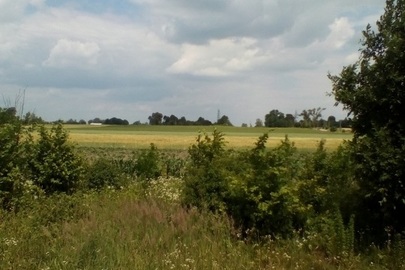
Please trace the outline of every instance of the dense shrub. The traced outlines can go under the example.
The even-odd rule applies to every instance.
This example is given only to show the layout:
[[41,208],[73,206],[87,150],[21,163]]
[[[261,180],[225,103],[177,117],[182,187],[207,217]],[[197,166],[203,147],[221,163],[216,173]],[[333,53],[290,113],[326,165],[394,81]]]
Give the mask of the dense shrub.
[[43,126],[39,126],[39,140],[34,144],[30,150],[30,158],[28,162],[33,182],[47,193],[61,192],[70,193],[79,187],[83,174],[83,170],[82,161],[76,153],[73,145],[68,142],[68,134],[66,130],[64,130],[62,124],[59,123],[48,129]]
[[161,159],[160,154],[156,146],[152,143],[151,142],[150,149],[142,152],[140,154],[137,158],[135,165],[135,172],[138,177],[145,179],[154,179],[160,176],[161,176],[162,170]]
[[23,126],[20,120],[16,119],[11,123],[0,125],[0,201],[2,208],[15,210],[30,197],[35,197],[44,192],[48,194],[59,192],[72,193],[80,186],[83,174],[82,160],[77,154],[73,145],[68,142],[68,134],[60,124],[54,126],[48,129],[43,126]]
[[355,194],[358,189],[356,182],[353,176],[353,163],[350,156],[350,149],[347,143],[340,146],[335,151],[328,153],[324,147],[325,141],[321,140],[316,151],[306,156],[300,175],[301,182],[299,182],[300,198],[305,204],[311,205],[315,214],[321,214],[329,211],[333,211],[337,208],[341,211],[346,220],[350,217],[353,212],[353,207],[355,203]]
[[189,151],[191,160],[185,177],[184,202],[188,205],[193,205],[199,207],[207,207],[212,210],[226,211],[234,220],[237,226],[244,232],[253,231],[258,235],[287,236],[303,226],[306,207],[300,203],[295,185],[295,180],[300,168],[295,166],[299,163],[299,156],[293,144],[286,138],[277,149],[267,150],[265,146],[268,137],[267,133],[259,138],[255,148],[250,151],[238,152],[224,149],[225,144],[222,133],[214,131],[212,139],[206,134],[198,136],[196,144],[190,147]]
[[396,146],[393,139],[384,135],[384,131],[380,131],[377,136],[372,136],[366,137],[351,143],[352,156],[355,163],[355,174],[359,188],[358,195],[360,202],[357,206],[356,211],[358,219],[358,226],[365,236],[367,242],[374,242],[385,243],[392,240],[395,234],[400,234],[405,237],[405,203],[405,185],[404,181],[405,177],[405,145],[403,142]]
[[184,192],[184,198],[183,202],[187,205],[191,205],[199,207],[206,207],[213,211],[224,210],[223,205],[226,194],[228,191],[226,180],[227,172],[225,168],[226,165],[231,165],[231,162],[224,162],[223,158],[226,156],[226,152],[224,148],[225,144],[222,132],[215,130],[214,131],[211,139],[207,133],[200,133],[197,138],[196,143],[189,148],[189,153],[190,161],[186,170]]
[[300,170],[300,155],[294,146],[287,138],[275,149],[267,150],[265,146],[268,136],[266,134],[259,138],[255,148],[247,153],[241,153],[241,157],[246,158],[238,164],[244,163],[247,164],[247,172],[237,173],[232,183],[228,209],[230,213],[234,218],[236,223],[245,231],[252,230],[259,235],[270,235],[274,237],[280,236],[285,237],[292,235],[295,230],[302,229],[305,224],[307,207],[299,201],[297,186],[297,177]]
[[125,185],[124,181],[125,177],[120,168],[111,158],[104,157],[100,157],[92,163],[87,166],[86,171],[87,176],[86,179],[87,187],[91,189],[101,190],[107,187],[112,188],[118,189]]
[[8,208],[11,200],[14,195],[14,183],[13,178],[9,176],[14,167],[24,165],[19,161],[20,154],[23,154],[22,148],[19,141],[20,139],[21,125],[12,125],[8,124],[6,125],[1,125],[0,128],[0,198],[0,202],[4,208]]
[[[317,150],[312,153],[299,152],[287,136],[278,147],[271,149],[266,148],[268,134],[261,135],[252,150],[238,151],[225,149],[225,142],[222,133],[215,131],[210,138],[207,134],[198,134],[197,143],[189,148],[190,159],[185,176],[185,184],[183,192],[183,203],[216,211],[223,211],[233,218],[235,224],[245,236],[250,235],[260,236],[269,235],[273,237],[290,237],[297,231],[303,232],[308,230],[319,231],[333,230],[337,219],[331,217],[331,213],[338,213],[342,227],[352,226],[353,222],[354,205],[357,203],[355,195],[358,189],[353,176],[353,164],[350,158],[350,149],[345,145],[330,153],[324,149],[324,140],[320,142]],[[313,226],[313,224],[325,224],[322,226]],[[343,235],[337,234],[336,239]]]

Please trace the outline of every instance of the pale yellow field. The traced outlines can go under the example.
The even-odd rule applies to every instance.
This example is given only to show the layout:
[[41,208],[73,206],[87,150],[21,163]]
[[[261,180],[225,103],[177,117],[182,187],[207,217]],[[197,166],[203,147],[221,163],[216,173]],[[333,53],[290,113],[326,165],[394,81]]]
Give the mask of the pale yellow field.
[[[71,133],[69,138],[74,142],[83,146],[106,147],[120,147],[140,149],[144,149],[149,147],[152,142],[160,149],[171,149],[186,150],[191,145],[195,143],[196,138],[195,134],[191,135],[186,134],[182,135],[174,134],[170,135],[164,134],[99,134]],[[237,148],[251,148],[257,140],[257,136],[240,136],[234,135],[225,137],[228,147]],[[289,139],[294,142],[296,147],[300,149],[315,149],[319,143],[320,139],[304,137],[293,137]],[[343,138],[327,138],[325,146],[329,149],[334,149],[343,142]],[[284,137],[270,137],[268,140],[268,147],[272,147],[277,146]]]

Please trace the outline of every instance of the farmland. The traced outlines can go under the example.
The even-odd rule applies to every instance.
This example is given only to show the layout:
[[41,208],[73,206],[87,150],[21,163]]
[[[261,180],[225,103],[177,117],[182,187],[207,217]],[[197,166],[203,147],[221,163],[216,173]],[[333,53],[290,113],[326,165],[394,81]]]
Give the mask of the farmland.
[[66,125],[65,127],[70,133],[70,137],[72,141],[83,147],[107,147],[118,148],[145,149],[149,147],[150,143],[154,143],[159,149],[172,150],[186,150],[190,145],[194,143],[198,132],[205,132],[209,134],[215,129],[224,133],[228,147],[242,149],[251,147],[263,133],[269,132],[268,147],[275,147],[287,134],[291,141],[293,141],[298,148],[304,150],[310,150],[315,149],[321,139],[326,140],[325,147],[328,149],[334,149],[344,141],[352,138],[351,132],[343,132],[339,131],[335,132],[323,131],[315,129],[291,128],[251,128],[216,126],[152,126],[148,125],[134,126],[96,126]]
[[[366,246],[360,241],[355,241],[355,222],[361,221],[350,216],[358,209],[351,205],[356,186],[352,184],[351,165],[347,149],[336,147],[343,141],[352,138],[351,132],[334,132],[296,128],[284,129],[181,126],[95,126],[65,125],[25,127],[17,125],[7,125],[2,131],[4,140],[3,158],[8,164],[17,165],[2,178],[3,187],[0,214],[0,269],[334,269],[403,269],[401,241],[393,249],[381,249],[374,245]],[[199,132],[207,132],[207,136],[195,141]],[[12,149],[20,155],[7,155]],[[326,140],[326,149],[322,148],[321,140]],[[335,208],[334,204],[341,205],[341,210]],[[269,132],[269,138],[263,134]]]

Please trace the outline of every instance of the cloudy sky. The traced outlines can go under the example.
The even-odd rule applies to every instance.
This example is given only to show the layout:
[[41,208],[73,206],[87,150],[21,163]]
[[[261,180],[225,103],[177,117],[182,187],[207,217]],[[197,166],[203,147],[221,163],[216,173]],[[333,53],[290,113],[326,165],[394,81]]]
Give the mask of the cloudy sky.
[[383,0],[135,0],[0,0],[0,93],[3,100],[1,107],[13,102],[18,92],[25,89],[25,111],[32,111],[49,121],[60,119],[124,118],[131,122],[138,120],[145,123],[149,115],[157,111],[167,115],[185,116],[188,120],[195,120],[200,116],[215,122],[218,110],[228,116],[235,125],[254,123],[256,118],[261,118],[272,109],[277,109],[285,113],[292,113],[315,107],[325,107],[324,118],[334,114],[337,118],[345,118],[345,112],[333,106],[335,100],[325,94],[332,89],[326,73],[338,73],[344,65],[351,64],[357,59],[361,32],[369,22],[372,26],[383,12],[385,4]]

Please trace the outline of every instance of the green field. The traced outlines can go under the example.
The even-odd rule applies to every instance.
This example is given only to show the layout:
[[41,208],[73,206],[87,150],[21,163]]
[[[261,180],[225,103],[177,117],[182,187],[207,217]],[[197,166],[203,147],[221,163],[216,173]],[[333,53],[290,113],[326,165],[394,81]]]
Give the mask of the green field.
[[153,143],[160,149],[186,150],[190,145],[194,143],[199,131],[210,133],[215,129],[223,132],[229,147],[238,148],[246,148],[250,147],[254,144],[258,137],[264,133],[269,132],[268,147],[276,146],[287,135],[295,144],[299,149],[314,149],[322,138],[326,141],[326,147],[330,149],[334,149],[344,141],[352,138],[352,133],[343,131],[332,132],[314,129],[294,128],[250,128],[219,126],[152,126],[148,125],[132,126],[99,126],[65,125],[66,129],[69,130],[71,139],[80,146],[91,147],[121,147],[139,149],[144,149],[149,147],[150,143]]

